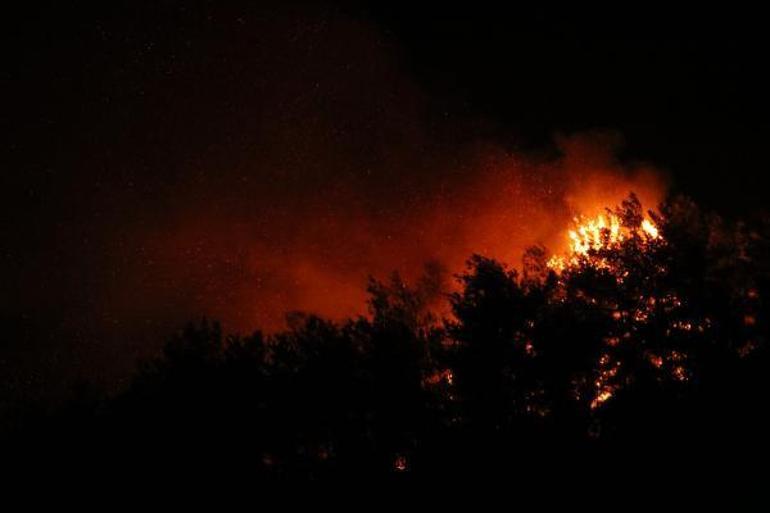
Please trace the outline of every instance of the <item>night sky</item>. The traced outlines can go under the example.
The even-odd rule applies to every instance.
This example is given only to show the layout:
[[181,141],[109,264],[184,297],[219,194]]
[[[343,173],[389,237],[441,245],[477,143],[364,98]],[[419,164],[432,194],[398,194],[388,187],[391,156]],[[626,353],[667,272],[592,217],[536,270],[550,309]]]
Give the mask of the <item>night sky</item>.
[[460,4],[337,3],[135,2],[53,2],[9,10],[4,14],[2,82],[4,86],[2,171],[0,305],[10,336],[0,345],[4,392],[38,394],[78,376],[114,383],[185,321],[205,315],[223,320],[226,330],[279,329],[286,310],[311,310],[336,318],[364,312],[366,277],[396,270],[413,277],[426,261],[438,261],[452,274],[472,252],[482,252],[517,265],[522,251],[532,243],[556,247],[572,214],[611,205],[633,189],[650,208],[669,191],[684,193],[726,216],[753,215],[764,208],[769,128],[766,30],[758,13],[643,8],[619,10],[498,7]]

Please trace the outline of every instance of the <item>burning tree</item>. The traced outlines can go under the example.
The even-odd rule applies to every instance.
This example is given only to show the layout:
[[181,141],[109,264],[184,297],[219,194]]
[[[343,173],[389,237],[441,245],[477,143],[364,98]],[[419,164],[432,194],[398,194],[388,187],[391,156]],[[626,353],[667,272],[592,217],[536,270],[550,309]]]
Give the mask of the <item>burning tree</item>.
[[[475,256],[469,263],[469,271],[462,276],[463,290],[452,298],[456,321],[450,325],[449,335],[459,343],[455,373],[457,385],[468,404],[466,411],[470,423],[487,422],[497,431],[522,420],[506,418],[524,412],[524,417],[544,419],[596,437],[604,430],[631,432],[641,416],[660,419],[661,411],[669,411],[677,400],[699,393],[756,351],[764,350],[765,332],[758,308],[766,278],[757,267],[762,256],[754,254],[742,227],[729,227],[714,217],[702,213],[688,200],[676,199],[662,206],[659,213],[644,210],[633,194],[617,208],[593,219],[576,219],[576,226],[568,232],[569,252],[546,259],[545,252],[536,247],[526,255],[524,278],[495,262]],[[496,414],[495,419],[476,419],[479,399],[495,402],[485,407]]]
[[[45,423],[50,432],[44,451],[60,440],[60,447],[93,448],[98,457],[145,457],[149,451],[175,454],[179,462],[224,460],[269,475],[434,475],[526,462],[522,473],[547,460],[546,454],[567,457],[575,450],[600,447],[624,451],[647,448],[673,454],[713,436],[756,441],[762,438],[761,405],[765,377],[767,324],[760,304],[768,291],[768,232],[730,224],[703,213],[688,200],[676,199],[646,213],[633,195],[619,206],[594,219],[580,219],[566,235],[570,245],[568,253],[551,257],[539,246],[527,252],[521,274],[492,259],[474,255],[459,280],[460,290],[449,296],[453,316],[441,320],[430,309],[440,291],[440,268],[430,266],[423,281],[411,287],[396,275],[388,282],[370,282],[370,315],[338,324],[309,315],[292,314],[289,330],[269,336],[225,337],[215,325],[193,326],[173,339],[162,356],[144,366],[125,393],[95,406],[80,407]],[[80,445],[69,443],[76,433],[85,433]]]

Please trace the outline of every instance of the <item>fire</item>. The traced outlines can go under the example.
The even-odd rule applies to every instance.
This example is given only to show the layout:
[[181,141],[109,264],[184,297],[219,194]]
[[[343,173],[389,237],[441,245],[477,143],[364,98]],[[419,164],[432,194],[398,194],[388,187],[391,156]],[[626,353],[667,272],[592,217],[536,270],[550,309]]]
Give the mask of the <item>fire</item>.
[[443,370],[437,371],[424,378],[423,385],[434,386],[444,383],[448,385],[452,385],[454,378],[452,371],[449,369],[445,369]]
[[663,367],[664,363],[664,358],[658,355],[651,354],[647,357],[649,361],[654,367],[659,369]]
[[660,237],[658,228],[652,220],[648,218],[643,219],[638,229],[623,227],[620,218],[612,213],[587,219],[575,218],[576,227],[568,231],[571,252],[575,255],[588,255],[591,250],[611,249],[618,246],[625,240],[634,234],[640,232],[649,240],[657,239]]
[[[592,252],[617,248],[625,241],[634,236],[641,236],[645,242],[661,239],[660,230],[653,220],[648,217],[643,218],[638,227],[630,227],[624,226],[620,217],[607,209],[607,213],[590,218],[574,217],[574,228],[567,230],[568,249],[567,253],[562,255],[553,255],[547,263],[548,267],[556,272],[560,272],[571,266],[577,265],[583,259],[591,257]],[[593,259],[589,262],[598,267],[603,267],[601,259]]]
[[596,392],[594,397],[590,404],[590,409],[593,410],[599,407],[613,397],[614,393],[618,386],[612,383],[613,379],[618,375],[619,368],[621,364],[619,361],[613,361],[609,354],[603,354],[598,361],[599,372],[597,377],[594,382]]
[[605,247],[609,247],[617,245],[622,239],[619,219],[613,215],[607,217],[600,215],[598,217],[581,222],[579,218],[574,219],[577,225],[575,229],[567,231],[571,243],[570,248],[573,253],[580,255],[586,255],[592,249],[596,250]]
[[659,231],[657,227],[653,222],[648,219],[643,219],[641,226],[642,231],[651,239],[659,239]]
[[606,389],[599,392],[597,396],[592,400],[590,407],[592,409],[596,409],[612,397],[612,392],[610,389]]
[[[592,217],[576,216],[573,225],[566,233],[567,250],[562,254],[553,255],[547,263],[548,267],[558,274],[584,265],[607,270],[621,283],[630,272],[607,255],[609,251],[622,249],[626,243],[636,244],[643,252],[651,249],[653,244],[663,241],[661,232],[652,214],[645,215],[641,213],[641,205],[633,194],[628,202],[624,202],[625,211],[605,209],[605,213]],[[621,361],[608,352],[601,355],[597,362],[593,386],[593,396],[588,406],[592,410],[598,410],[614,397],[623,386],[620,377]],[[624,340],[632,337],[627,325],[642,325],[647,323],[658,302],[658,298],[639,296],[639,305],[632,309],[620,309],[615,305],[608,305],[608,312],[618,331],[603,339],[609,349],[621,344],[620,332]],[[677,364],[671,371],[675,380],[684,381],[688,379],[687,369]],[[662,369],[666,361],[662,356],[649,354],[648,359],[655,368]],[[677,298],[665,298],[664,304],[674,303]],[[678,354],[668,358],[679,358]]]

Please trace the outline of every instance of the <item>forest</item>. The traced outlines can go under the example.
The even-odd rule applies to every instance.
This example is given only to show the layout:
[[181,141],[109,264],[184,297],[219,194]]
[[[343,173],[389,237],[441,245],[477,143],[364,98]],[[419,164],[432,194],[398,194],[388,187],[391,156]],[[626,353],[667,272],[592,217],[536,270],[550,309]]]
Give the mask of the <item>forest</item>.
[[150,472],[231,472],[261,478],[359,478],[436,479],[489,474],[574,479],[596,485],[653,467],[657,476],[728,474],[735,479],[758,477],[751,468],[767,454],[766,390],[768,365],[766,304],[770,274],[770,219],[728,222],[682,197],[671,198],[647,213],[633,194],[598,223],[573,232],[573,253],[560,257],[539,246],[531,247],[517,266],[478,255],[469,256],[465,272],[450,278],[438,263],[427,263],[423,278],[411,284],[395,273],[387,280],[369,279],[369,314],[338,323],[308,313],[288,313],[286,330],[272,334],[230,335],[212,320],[196,320],[169,339],[161,355],[141,362],[129,383],[113,394],[86,383],[76,384],[67,403],[52,410],[30,410],[2,434],[7,451],[31,464],[64,469],[69,461],[90,462],[95,469],[124,468],[135,462]]

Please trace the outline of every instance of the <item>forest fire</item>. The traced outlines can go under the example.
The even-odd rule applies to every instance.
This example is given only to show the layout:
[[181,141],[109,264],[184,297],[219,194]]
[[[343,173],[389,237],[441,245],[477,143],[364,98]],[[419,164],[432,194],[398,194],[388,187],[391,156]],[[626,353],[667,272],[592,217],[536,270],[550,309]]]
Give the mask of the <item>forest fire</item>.
[[[574,226],[567,230],[568,250],[563,254],[553,255],[546,264],[547,268],[559,275],[558,288],[568,289],[573,274],[579,276],[582,270],[592,268],[607,271],[620,285],[631,275],[645,273],[644,269],[636,268],[635,261],[624,256],[627,251],[639,255],[650,254],[664,242],[659,225],[664,219],[651,211],[645,214],[637,197],[633,193],[616,209],[605,208],[605,213],[592,217],[577,216],[573,220]],[[590,304],[609,311],[610,333],[602,339],[607,352],[602,353],[596,362],[596,375],[593,381],[592,399],[587,404],[592,411],[603,407],[623,386],[619,374],[623,359],[617,352],[622,340],[624,346],[643,343],[636,334],[646,329],[654,316],[659,303],[665,305],[667,301],[658,301],[655,295],[642,293],[634,299],[632,308],[622,308],[612,299],[597,297],[590,295],[580,297]],[[678,364],[668,371],[679,382],[687,381],[687,370]],[[650,354],[647,361],[656,369],[662,369],[666,360],[658,355]],[[685,359],[682,354],[675,353],[678,361]],[[676,320],[671,325],[672,329],[680,327]],[[665,272],[664,267],[657,267],[655,272]],[[685,322],[687,330],[691,329],[690,324]],[[674,361],[674,357],[668,357],[668,361]]]
[[651,480],[687,494],[688,504],[711,489],[746,498],[753,480],[761,498],[770,446],[766,391],[770,374],[770,212],[765,175],[770,81],[765,80],[764,16],[742,9],[600,9],[510,2],[480,8],[448,2],[193,2],[10,2],[3,83],[9,85],[0,210],[4,246],[0,252],[0,453],[14,477],[92,494],[107,484],[202,484],[232,494],[281,483],[414,483],[440,497],[478,484],[507,483],[514,508],[528,495],[602,488],[594,503],[661,491]]
[[[569,242],[567,253],[562,255],[553,255],[547,263],[548,267],[556,272],[560,272],[571,266],[579,265],[581,261],[587,260],[590,265],[601,267],[607,265],[603,258],[595,256],[599,252],[618,248],[622,243],[630,238],[637,237],[641,238],[642,244],[661,239],[660,231],[654,220],[649,217],[644,217],[636,220],[624,221],[619,213],[606,209],[606,213],[591,218],[575,217],[573,221],[574,227],[567,231],[567,237]],[[634,196],[631,200],[636,201]]]

